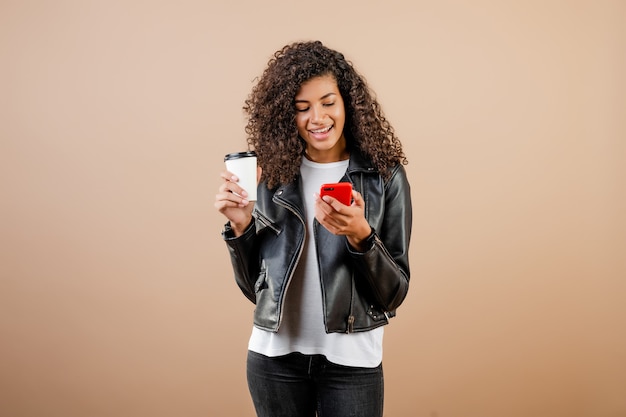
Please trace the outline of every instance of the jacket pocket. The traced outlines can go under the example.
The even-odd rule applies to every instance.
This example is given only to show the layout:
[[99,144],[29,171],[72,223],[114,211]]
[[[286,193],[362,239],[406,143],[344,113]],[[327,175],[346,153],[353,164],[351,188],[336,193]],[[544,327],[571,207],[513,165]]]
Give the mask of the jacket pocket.
[[367,311],[367,315],[373,320],[376,322],[382,321],[383,320],[388,322],[391,317],[396,314],[391,314],[388,312],[382,310],[373,305],[370,305]]

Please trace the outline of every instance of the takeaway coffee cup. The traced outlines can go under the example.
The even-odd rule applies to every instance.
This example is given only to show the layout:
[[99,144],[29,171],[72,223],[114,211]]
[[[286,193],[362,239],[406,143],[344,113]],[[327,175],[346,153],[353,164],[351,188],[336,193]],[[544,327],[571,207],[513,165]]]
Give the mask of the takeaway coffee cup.
[[256,153],[253,151],[247,151],[245,152],[231,153],[226,155],[224,159],[227,170],[236,175],[239,179],[238,185],[240,186],[248,193],[247,200],[252,201],[256,201],[257,197],[257,162]]

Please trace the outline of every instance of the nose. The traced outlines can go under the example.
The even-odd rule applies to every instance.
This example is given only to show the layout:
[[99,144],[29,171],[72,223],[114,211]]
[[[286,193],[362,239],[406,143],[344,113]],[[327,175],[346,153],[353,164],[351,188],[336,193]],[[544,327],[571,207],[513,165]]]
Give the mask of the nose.
[[317,106],[312,106],[311,117],[311,122],[314,123],[318,123],[324,120],[325,114],[324,108],[322,106],[316,105]]

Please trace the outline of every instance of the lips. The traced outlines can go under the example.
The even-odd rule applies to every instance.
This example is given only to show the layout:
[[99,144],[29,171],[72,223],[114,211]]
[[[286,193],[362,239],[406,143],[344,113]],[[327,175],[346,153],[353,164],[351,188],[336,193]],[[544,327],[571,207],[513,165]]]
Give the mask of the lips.
[[327,127],[314,130],[310,130],[311,133],[316,134],[323,134],[328,132],[332,127],[332,125]]
[[330,135],[333,128],[333,125],[331,125],[326,127],[312,130],[309,130],[309,136],[314,139],[317,140],[321,141],[322,140],[326,140]]

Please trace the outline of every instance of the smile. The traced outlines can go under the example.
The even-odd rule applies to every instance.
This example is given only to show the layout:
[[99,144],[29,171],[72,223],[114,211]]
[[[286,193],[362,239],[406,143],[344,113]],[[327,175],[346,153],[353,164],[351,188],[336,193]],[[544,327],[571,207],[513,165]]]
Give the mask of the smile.
[[324,128],[314,130],[310,130],[310,132],[316,134],[320,134],[328,132],[332,127],[332,125]]

